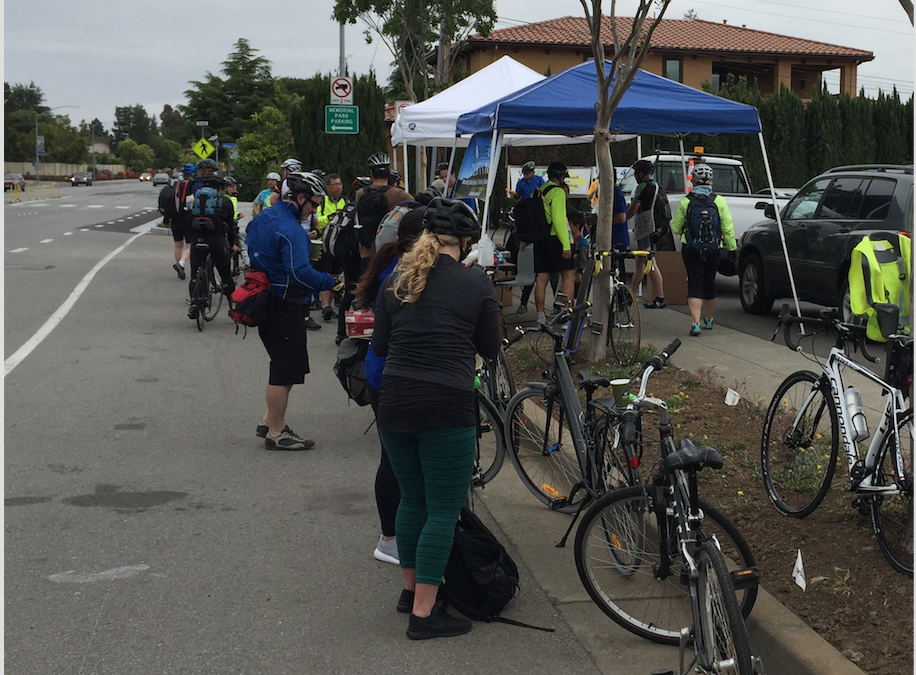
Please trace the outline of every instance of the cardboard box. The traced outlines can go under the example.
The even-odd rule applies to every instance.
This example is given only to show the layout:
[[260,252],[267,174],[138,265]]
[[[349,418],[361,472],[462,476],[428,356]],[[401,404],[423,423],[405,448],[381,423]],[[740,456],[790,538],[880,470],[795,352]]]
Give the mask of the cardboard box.
[[677,251],[655,251],[654,256],[654,261],[657,265],[662,275],[666,300],[669,305],[687,305],[687,278],[681,252]]
[[369,310],[353,310],[345,312],[345,323],[348,337],[367,337],[372,335],[374,327],[374,312]]

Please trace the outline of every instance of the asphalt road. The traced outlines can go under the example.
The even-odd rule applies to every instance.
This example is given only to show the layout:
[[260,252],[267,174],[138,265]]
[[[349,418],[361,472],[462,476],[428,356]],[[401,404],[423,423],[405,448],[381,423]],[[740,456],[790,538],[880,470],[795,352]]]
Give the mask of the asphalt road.
[[[371,557],[379,531],[372,486],[379,451],[370,409],[349,405],[332,372],[334,331],[330,325],[308,335],[312,375],[292,393],[288,424],[318,445],[306,453],[269,453],[253,430],[263,411],[268,361],[255,331],[237,335],[224,310],[201,334],[186,316],[185,289],[172,270],[172,238],[156,233],[135,236],[128,228],[154,219],[155,191],[149,184],[123,183],[64,189],[61,200],[4,207],[6,231],[5,412],[5,671],[11,673],[151,674],[156,673],[493,673],[596,673],[598,668],[539,585],[525,572],[522,595],[513,602],[512,618],[558,628],[553,634],[498,624],[478,624],[468,637],[417,643],[405,639],[406,617],[394,612],[401,585],[399,569]],[[52,331],[10,370],[10,359],[62,305],[95,265],[125,244],[95,275]]]

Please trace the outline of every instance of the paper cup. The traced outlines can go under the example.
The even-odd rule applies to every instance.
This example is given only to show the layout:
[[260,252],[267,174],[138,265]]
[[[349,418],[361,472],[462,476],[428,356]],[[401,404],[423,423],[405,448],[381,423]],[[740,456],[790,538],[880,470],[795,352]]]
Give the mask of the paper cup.
[[738,393],[730,388],[727,391],[725,398],[725,404],[729,406],[736,406],[741,398]]
[[615,401],[615,402],[619,402],[623,396],[625,389],[630,381],[629,379],[621,378],[619,379],[615,379],[611,381],[611,385]]

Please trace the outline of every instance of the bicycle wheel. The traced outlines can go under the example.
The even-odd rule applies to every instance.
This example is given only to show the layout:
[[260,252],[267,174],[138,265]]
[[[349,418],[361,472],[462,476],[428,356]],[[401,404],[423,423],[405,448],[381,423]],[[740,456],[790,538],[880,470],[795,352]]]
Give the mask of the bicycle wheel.
[[490,401],[502,410],[504,410],[509,401],[516,392],[515,385],[508,356],[504,348],[500,348],[496,358],[488,361],[485,368],[480,369],[481,374],[487,381],[481,383],[483,391],[485,391]]
[[475,468],[473,482],[473,487],[481,487],[494,478],[502,466],[505,456],[505,449],[502,430],[501,415],[496,405],[480,392],[476,395],[477,407],[477,440],[476,449]]
[[206,271],[204,266],[199,266],[196,277],[191,298],[192,305],[195,305],[197,309],[196,314],[196,323],[199,331],[203,330],[205,320],[204,316],[208,302],[208,283],[206,277]]
[[581,490],[573,501],[568,501],[574,486],[581,481],[581,474],[565,409],[562,405],[558,394],[552,393],[545,396],[545,388],[527,388],[520,391],[510,402],[505,415],[506,433],[506,449],[523,483],[541,502],[563,513],[575,513],[581,499],[585,498],[586,492]]
[[207,266],[208,283],[207,290],[207,308],[204,314],[205,321],[212,321],[216,316],[221,306],[223,295],[221,281],[219,280],[218,273],[213,264],[211,259]]
[[594,470],[599,473],[599,479],[593,482],[602,494],[627,486],[641,484],[638,457],[635,462],[627,453],[620,441],[617,424],[612,424],[607,414],[596,420],[594,435],[594,447],[595,465]]
[[[626,629],[644,638],[663,644],[678,645],[681,627],[693,625],[693,617],[689,589],[682,580],[687,578],[686,564],[677,543],[676,527],[671,517],[668,524],[671,564],[669,576],[664,580],[654,577],[660,563],[658,530],[651,489],[646,486],[623,487],[604,496],[590,507],[577,529],[574,552],[578,574],[590,597],[607,616]],[[728,568],[740,569],[755,566],[754,558],[746,542],[731,522],[715,509],[701,500],[700,507],[704,514],[702,532],[717,543]],[[743,617],[749,614],[756,600],[757,588],[753,586],[734,592]]]
[[899,440],[899,455],[903,463],[904,477],[902,482],[897,479],[896,458],[898,451],[894,446],[894,440],[890,435],[885,439],[875,477],[875,484],[885,486],[896,484],[901,492],[895,495],[875,495],[871,501],[873,525],[882,552],[895,570],[913,578],[913,525],[914,517],[912,500],[913,496],[913,411],[909,410],[902,415],[896,427]]
[[714,543],[707,541],[701,545],[698,558],[697,598],[698,604],[698,625],[693,626],[698,664],[709,673],[730,673],[736,675],[753,675],[748,632],[734,593],[732,581],[724,559]]
[[638,303],[633,292],[627,285],[620,283],[612,291],[608,319],[608,342],[615,356],[620,364],[626,366],[634,365],[638,357],[641,340],[641,329]]
[[797,371],[783,381],[772,398],[765,417],[761,443],[761,462],[764,484],[773,506],[783,515],[802,518],[814,511],[827,493],[834,473],[840,440],[836,408],[832,402],[828,383],[823,378],[810,371]]

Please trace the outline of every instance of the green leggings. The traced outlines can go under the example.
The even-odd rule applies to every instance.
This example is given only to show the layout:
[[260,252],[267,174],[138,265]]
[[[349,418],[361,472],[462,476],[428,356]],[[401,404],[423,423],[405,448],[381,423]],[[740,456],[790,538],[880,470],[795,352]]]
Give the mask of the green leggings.
[[379,432],[400,487],[401,497],[396,519],[396,534],[401,568],[416,569],[416,582],[439,586],[451,551],[456,524],[467,495],[472,475],[476,443],[474,427],[455,427],[406,433]]

